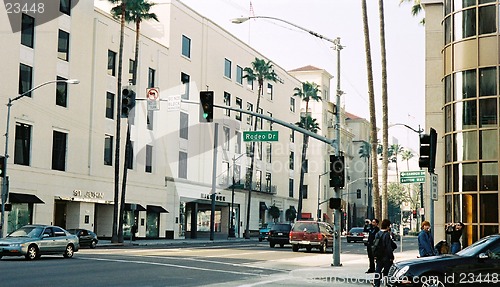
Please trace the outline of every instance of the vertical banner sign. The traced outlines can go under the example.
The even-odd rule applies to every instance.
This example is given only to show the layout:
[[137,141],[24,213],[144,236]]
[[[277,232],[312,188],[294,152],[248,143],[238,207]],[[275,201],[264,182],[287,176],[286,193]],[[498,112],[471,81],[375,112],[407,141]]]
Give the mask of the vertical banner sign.
[[160,110],[160,105],[159,88],[155,87],[153,88],[147,88],[146,93],[147,103],[148,107],[148,111],[156,111]]
[[431,199],[435,201],[439,200],[438,199],[438,175],[436,174],[430,174],[431,180],[430,187],[430,191]]

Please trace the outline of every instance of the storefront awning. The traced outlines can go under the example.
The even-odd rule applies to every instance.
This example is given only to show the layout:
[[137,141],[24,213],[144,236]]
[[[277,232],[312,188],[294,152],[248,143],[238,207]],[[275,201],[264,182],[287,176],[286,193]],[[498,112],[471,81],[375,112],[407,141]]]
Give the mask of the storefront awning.
[[[146,207],[145,209],[142,205],[138,204],[134,204],[136,205],[135,210],[136,211],[146,211]],[[130,203],[125,203],[125,210],[127,211],[131,211],[132,209],[132,204]]]
[[29,194],[13,193],[9,193],[9,201],[12,203],[39,203],[44,204],[44,202],[35,195]]
[[268,208],[266,204],[264,203],[266,202],[260,202],[260,210],[267,210]]
[[169,213],[168,211],[161,206],[153,205],[147,205],[147,211],[151,212],[162,213]]

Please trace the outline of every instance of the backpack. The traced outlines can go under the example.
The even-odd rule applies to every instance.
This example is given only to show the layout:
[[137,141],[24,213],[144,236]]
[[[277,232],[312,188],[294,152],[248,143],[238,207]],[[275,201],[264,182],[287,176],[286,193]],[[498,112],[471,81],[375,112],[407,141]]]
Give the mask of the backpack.
[[383,231],[379,231],[375,236],[372,246],[371,246],[373,257],[378,258],[380,258],[384,256],[384,252],[385,250],[383,240],[384,233]]

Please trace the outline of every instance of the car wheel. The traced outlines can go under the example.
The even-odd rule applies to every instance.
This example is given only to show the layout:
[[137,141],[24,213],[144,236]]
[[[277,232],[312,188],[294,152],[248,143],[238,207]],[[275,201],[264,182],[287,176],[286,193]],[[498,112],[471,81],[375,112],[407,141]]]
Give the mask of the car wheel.
[[326,246],[327,244],[324,240],[320,246],[320,249],[319,249],[321,253],[326,253],[327,246]]
[[423,280],[422,283],[421,287],[443,287],[447,286],[444,282],[443,276],[438,274],[428,274],[423,278],[426,278],[425,283]]
[[309,252],[313,249],[312,248],[311,246],[307,246],[306,249],[307,252]]
[[299,248],[299,246],[295,244],[293,245],[292,246],[292,251],[294,252],[298,252]]
[[35,245],[30,245],[27,250],[27,254],[25,256],[26,259],[29,260],[34,260],[38,258],[39,258],[38,249]]
[[66,258],[72,258],[74,254],[74,250],[73,245],[69,244],[68,244],[63,255]]
[[274,248],[275,247],[275,243],[269,242],[271,243],[269,243],[271,248]]
[[96,240],[92,240],[89,246],[89,247],[93,249],[96,248],[97,243]]

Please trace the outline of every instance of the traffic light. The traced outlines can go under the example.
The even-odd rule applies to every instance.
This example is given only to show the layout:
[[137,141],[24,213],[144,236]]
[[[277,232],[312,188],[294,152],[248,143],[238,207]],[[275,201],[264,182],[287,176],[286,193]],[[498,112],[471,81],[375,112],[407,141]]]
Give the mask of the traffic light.
[[434,172],[436,155],[437,141],[437,132],[432,127],[429,134],[420,134],[420,148],[419,167],[424,168],[422,167],[427,167],[430,174]]
[[135,105],[136,103],[136,97],[135,86],[124,86],[122,89],[122,95],[121,104],[122,102],[121,111],[121,117],[124,118],[128,118],[130,112]]
[[341,199],[339,198],[329,198],[329,208],[332,209],[340,209],[341,205]]
[[5,172],[5,158],[4,156],[0,156],[0,177],[4,177],[3,176]]
[[345,173],[344,156],[342,156],[330,155],[330,176],[329,183],[330,187],[341,187],[343,188],[345,184]]
[[214,92],[212,91],[201,91],[200,94],[200,123],[208,122],[212,122],[213,120],[213,110],[214,96]]

